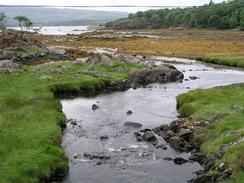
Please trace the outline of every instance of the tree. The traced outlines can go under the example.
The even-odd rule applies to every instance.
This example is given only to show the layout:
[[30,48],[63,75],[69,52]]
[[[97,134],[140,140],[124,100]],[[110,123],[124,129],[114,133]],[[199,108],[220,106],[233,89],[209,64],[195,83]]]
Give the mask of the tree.
[[3,13],[0,13],[0,29],[2,33],[2,37],[4,37],[4,33],[6,29],[7,21],[8,23],[8,17],[4,14],[6,13],[1,12]]
[[240,26],[241,30],[244,30],[244,8],[243,8],[240,13]]
[[213,0],[210,0],[209,5],[213,5],[214,4]]
[[219,16],[217,15],[211,15],[208,20],[208,27],[213,28],[217,27],[218,29],[220,26],[221,20]]
[[24,16],[17,16],[13,18],[15,19],[14,20],[18,21],[21,31],[22,38],[24,35],[24,30],[26,30],[27,32],[28,28],[30,28],[33,24],[30,19]]
[[235,11],[232,15],[229,20],[229,24],[230,28],[236,28],[238,26],[239,22],[238,18],[239,20],[239,11]]

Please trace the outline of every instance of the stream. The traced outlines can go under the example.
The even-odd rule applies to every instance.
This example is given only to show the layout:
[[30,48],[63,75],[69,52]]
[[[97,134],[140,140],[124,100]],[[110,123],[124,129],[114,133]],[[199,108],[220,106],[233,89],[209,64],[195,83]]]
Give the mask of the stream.
[[[86,98],[82,97],[73,99],[62,100],[63,111],[67,119],[71,121],[64,130],[62,146],[65,150],[66,154],[69,159],[69,172],[67,178],[63,181],[66,183],[162,183],[185,183],[196,176],[195,172],[203,168],[197,163],[187,163],[179,165],[164,158],[169,158],[181,157],[188,158],[191,153],[179,152],[172,148],[162,139],[159,140],[167,146],[167,150],[157,148],[146,142],[137,142],[133,133],[141,129],[150,128],[154,128],[163,124],[168,124],[177,118],[176,101],[176,97],[180,94],[199,88],[209,88],[244,82],[244,72],[235,70],[225,69],[216,69],[193,60],[159,57],[154,57],[154,63],[158,65],[166,61],[171,62],[176,68],[184,73],[185,79],[182,83],[152,84],[145,88],[131,89],[124,92],[116,92],[109,94],[102,94],[92,98]],[[141,123],[143,127],[139,128],[124,126],[126,121]],[[95,154],[104,155],[104,158],[88,158],[83,154]],[[100,109],[92,110],[92,104],[98,105]],[[134,111],[131,115],[126,114],[128,110]],[[190,76],[195,76],[199,79],[189,79]],[[77,124],[71,122],[75,120]]]

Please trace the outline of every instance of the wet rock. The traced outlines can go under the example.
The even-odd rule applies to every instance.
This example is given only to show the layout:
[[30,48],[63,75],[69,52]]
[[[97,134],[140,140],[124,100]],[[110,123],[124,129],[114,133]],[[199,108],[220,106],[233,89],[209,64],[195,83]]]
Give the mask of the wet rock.
[[147,129],[143,129],[139,131],[143,133],[147,132],[151,132],[153,130],[149,129],[145,128]]
[[127,110],[127,115],[129,115],[133,114],[133,111],[129,110],[128,112]]
[[195,152],[194,154],[193,152],[189,158],[189,160],[197,162],[201,164],[202,164],[203,161],[205,157],[202,153],[198,152]]
[[174,160],[175,165],[176,164],[179,164],[180,165],[188,162],[189,161],[181,157],[176,157]]
[[209,156],[211,157],[207,157],[207,158],[203,160],[203,166],[207,172],[209,170],[216,164],[214,163],[216,159],[214,156]]
[[153,132],[159,135],[161,135],[161,133],[169,130],[169,126],[167,125],[162,125],[156,128],[152,129]]
[[173,161],[173,158],[168,157],[164,157],[166,158],[163,158],[163,160],[168,161]]
[[178,134],[178,136],[185,140],[189,142],[192,138],[193,134],[193,130],[189,129],[185,129],[184,128],[180,129],[180,130]]
[[110,138],[106,135],[102,136],[101,135],[100,140],[106,140]]
[[165,141],[169,142],[170,138],[176,136],[176,135],[173,131],[169,130],[168,131],[163,134],[162,133],[164,140],[165,138]]
[[193,173],[197,175],[202,175],[204,172],[204,170],[199,170]]
[[143,139],[141,133],[137,132],[134,132],[134,134],[136,138],[137,141],[139,142],[143,141]]
[[70,125],[71,124],[75,126],[77,125],[77,122],[74,120],[70,121]]
[[97,165],[101,165],[104,164],[100,161],[99,161],[95,164]]
[[161,143],[158,144],[157,145],[156,143],[155,148],[161,148],[159,149],[167,150],[167,146],[165,144]]
[[192,80],[195,80],[199,78],[195,76],[190,76],[188,77]]
[[106,159],[110,159],[111,157],[108,153],[104,152],[94,152],[92,153],[84,153],[84,155],[82,155],[86,158],[91,159],[104,159],[102,160]]
[[176,149],[182,151],[188,151],[192,150],[192,146],[187,142],[183,139],[178,136],[174,136],[170,138],[169,141],[170,145]]
[[128,121],[124,123],[124,126],[136,128],[141,128],[142,126],[142,124],[136,122],[132,122]]
[[227,169],[222,172],[224,173],[221,173],[217,179],[217,181],[219,181],[229,178],[232,174],[232,169]]
[[191,183],[211,183],[212,181],[212,176],[204,174],[197,176],[196,178],[189,181]]
[[74,154],[73,158],[76,159],[80,156],[78,154]]
[[181,123],[179,120],[176,120],[170,123],[170,130],[171,130],[176,133],[179,131]]
[[96,110],[99,109],[99,106],[95,104],[92,105],[92,110]]
[[155,135],[152,131],[148,131],[144,133],[142,137],[144,141],[153,142],[153,141],[157,141],[157,137]]

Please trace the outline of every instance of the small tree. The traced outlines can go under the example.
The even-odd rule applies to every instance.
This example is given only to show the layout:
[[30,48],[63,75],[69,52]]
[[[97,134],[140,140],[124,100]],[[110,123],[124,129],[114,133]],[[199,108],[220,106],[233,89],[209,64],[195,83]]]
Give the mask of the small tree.
[[0,15],[0,29],[2,33],[2,37],[4,37],[4,32],[5,32],[8,20],[8,17],[4,14],[6,13],[1,12]]
[[14,20],[18,21],[19,26],[21,30],[21,34],[23,38],[24,35],[24,31],[27,31],[33,24],[30,19],[24,16],[18,16],[14,17]]

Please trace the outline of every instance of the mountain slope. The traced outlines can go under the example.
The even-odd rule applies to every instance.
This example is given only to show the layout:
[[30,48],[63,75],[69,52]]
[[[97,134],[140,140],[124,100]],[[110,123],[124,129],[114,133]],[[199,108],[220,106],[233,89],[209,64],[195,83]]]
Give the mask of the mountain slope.
[[101,11],[92,10],[78,9],[69,9],[67,8],[63,9],[59,8],[43,7],[8,7],[0,6],[0,12],[5,12],[5,13],[9,18],[9,26],[16,26],[18,25],[16,21],[12,20],[12,18],[18,15],[22,15],[28,17],[36,24],[45,26],[50,25],[54,26],[57,25],[57,26],[62,25],[66,26],[71,25],[73,26],[78,25],[88,25],[99,24],[125,17],[129,14],[124,12]]

